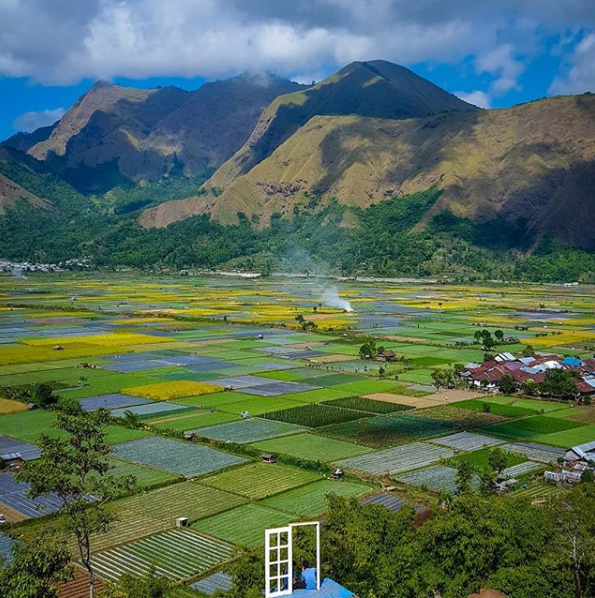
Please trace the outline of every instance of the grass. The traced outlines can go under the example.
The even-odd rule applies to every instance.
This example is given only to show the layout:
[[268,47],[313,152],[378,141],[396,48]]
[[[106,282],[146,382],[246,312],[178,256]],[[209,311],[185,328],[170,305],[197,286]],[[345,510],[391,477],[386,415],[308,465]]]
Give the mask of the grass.
[[154,419],[146,420],[148,424],[160,429],[166,429],[185,432],[191,430],[196,430],[201,428],[229,422],[237,420],[238,416],[228,413],[222,412],[201,411],[189,415],[186,411],[181,415],[177,417],[174,413],[169,417],[161,417]]
[[345,497],[358,497],[370,492],[371,487],[361,484],[344,481],[321,480],[274,496],[264,500],[260,504],[264,506],[280,510],[298,518],[315,516],[325,513],[327,506],[326,497],[329,493]]
[[254,548],[264,543],[264,531],[269,528],[285,526],[293,521],[293,515],[259,505],[249,504],[214,516],[195,523],[192,528],[231,543],[247,548]]
[[[524,418],[499,424],[491,425],[484,428],[483,431],[488,432],[501,437],[516,439],[531,438],[542,435],[547,435],[570,430],[582,427],[583,423],[552,417],[540,415],[537,416]],[[538,442],[542,442],[541,438]]]
[[[65,437],[65,433],[55,427],[56,419],[53,411],[39,409],[0,416],[0,434],[10,436],[14,438],[35,444],[43,432],[52,437]],[[108,426],[106,430],[108,443],[112,444],[145,437],[150,434],[142,430],[129,429],[117,426]]]
[[524,416],[537,414],[538,410],[533,408],[519,407],[493,402],[488,399],[473,399],[454,403],[451,405],[463,409],[489,413],[508,418],[522,417]]
[[242,495],[252,500],[258,500],[314,481],[320,478],[319,474],[280,464],[251,463],[244,466],[210,476],[202,480],[203,484]]
[[543,435],[539,437],[538,442],[562,448],[567,448],[593,441],[595,440],[595,424],[585,425],[581,427],[552,433]]
[[280,438],[254,443],[254,446],[263,451],[275,454],[285,454],[300,459],[324,462],[330,462],[349,457],[365,454],[371,452],[370,448],[338,440],[331,439],[311,434],[305,433],[293,436]]
[[330,425],[370,416],[370,414],[340,407],[337,407],[326,404],[309,404],[309,405],[271,412],[263,415],[264,418],[307,427],[314,428]]

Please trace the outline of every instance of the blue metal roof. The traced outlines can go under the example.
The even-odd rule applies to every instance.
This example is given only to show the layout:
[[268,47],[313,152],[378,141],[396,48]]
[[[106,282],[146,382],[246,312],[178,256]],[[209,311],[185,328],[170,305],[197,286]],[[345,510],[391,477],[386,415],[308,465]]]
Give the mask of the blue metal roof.
[[582,361],[579,359],[575,357],[567,357],[562,362],[564,365],[568,365],[574,367],[579,367],[582,365]]

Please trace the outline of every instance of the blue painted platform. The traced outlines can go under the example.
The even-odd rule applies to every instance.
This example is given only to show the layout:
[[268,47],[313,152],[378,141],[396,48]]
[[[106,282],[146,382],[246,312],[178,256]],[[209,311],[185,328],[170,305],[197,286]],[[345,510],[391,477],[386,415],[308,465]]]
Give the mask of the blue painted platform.
[[347,598],[355,596],[352,592],[332,580],[327,578],[323,580],[320,590],[308,590],[302,589],[294,590],[290,596],[297,598]]

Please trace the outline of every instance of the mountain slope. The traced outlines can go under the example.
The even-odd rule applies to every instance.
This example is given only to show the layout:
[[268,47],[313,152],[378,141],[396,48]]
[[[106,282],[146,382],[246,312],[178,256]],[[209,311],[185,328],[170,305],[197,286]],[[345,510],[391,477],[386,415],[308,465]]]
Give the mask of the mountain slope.
[[441,112],[476,110],[473,106],[450,94],[404,67],[380,60],[366,62],[354,62],[307,90],[278,97],[263,114],[246,144],[213,176],[208,185],[212,188],[225,187],[236,177],[247,172],[257,164],[272,154],[276,148],[293,134],[311,118],[320,115],[354,115],[393,119],[420,117]]
[[21,201],[25,201],[31,208],[51,209],[52,205],[48,200],[27,189],[21,185],[23,176],[15,176],[19,173],[24,173],[26,177],[33,179],[38,177],[38,170],[33,159],[16,150],[9,148],[0,147],[0,215],[5,214],[8,208],[13,208]]
[[209,168],[216,168],[232,155],[244,142],[254,127],[263,109],[277,96],[304,87],[273,76],[260,77],[243,75],[232,79],[207,84],[192,93],[173,87],[146,90],[123,87],[102,82],[98,83],[79,99],[57,124],[48,130],[14,136],[4,143],[24,150],[37,159],[43,161],[56,173],[83,192],[103,192],[117,185],[131,181],[156,181],[169,174],[193,176]]
[[193,214],[208,212],[222,222],[234,221],[237,212],[243,212],[249,217],[256,213],[264,225],[275,212],[290,218],[295,207],[324,204],[331,196],[348,205],[368,206],[390,196],[414,193],[434,186],[444,191],[429,216],[447,211],[475,222],[484,222],[500,217],[512,222],[526,218],[534,234],[553,233],[562,240],[577,247],[595,248],[592,222],[595,215],[595,95],[542,100],[508,109],[443,114],[417,119],[395,120],[342,116],[313,118],[275,151],[271,156],[231,183],[219,197],[208,196],[164,204],[143,214],[140,222],[147,227],[162,226]]

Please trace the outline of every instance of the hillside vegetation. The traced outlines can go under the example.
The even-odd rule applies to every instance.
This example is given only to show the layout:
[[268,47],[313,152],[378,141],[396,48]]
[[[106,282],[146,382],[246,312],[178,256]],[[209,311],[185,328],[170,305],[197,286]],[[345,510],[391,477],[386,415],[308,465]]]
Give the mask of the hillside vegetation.
[[354,117],[315,117],[278,148],[271,156],[229,184],[218,197],[167,204],[143,214],[141,221],[145,226],[162,226],[193,213],[208,212],[223,222],[233,222],[237,212],[259,216],[261,224],[267,222],[274,213],[290,218],[295,206],[306,206],[316,196],[321,205],[335,197],[341,204],[364,207],[394,196],[419,192],[434,186],[444,192],[428,217],[446,211],[475,223],[485,222],[497,217],[513,223],[525,219],[533,234],[552,234],[570,245],[593,249],[595,244],[590,225],[595,213],[592,191],[595,180],[595,95],[542,100],[509,109],[442,114],[421,119],[395,120]]

